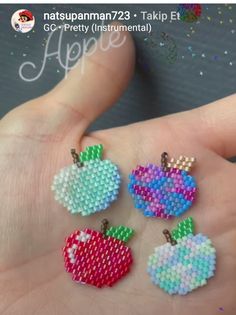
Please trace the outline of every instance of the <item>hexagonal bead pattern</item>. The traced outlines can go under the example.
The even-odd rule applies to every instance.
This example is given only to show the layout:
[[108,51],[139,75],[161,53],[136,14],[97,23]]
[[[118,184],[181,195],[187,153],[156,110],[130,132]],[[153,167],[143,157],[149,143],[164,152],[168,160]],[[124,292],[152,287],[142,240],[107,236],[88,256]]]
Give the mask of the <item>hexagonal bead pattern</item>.
[[189,217],[187,218],[179,223],[178,222],[177,228],[172,230],[171,235],[173,239],[177,241],[185,236],[186,236],[190,234],[194,234],[194,225],[193,218],[191,217]]
[[84,155],[83,159],[83,166],[79,168],[76,164],[71,165],[64,168],[54,177],[52,187],[51,187],[55,194],[55,199],[72,213],[80,213],[83,217],[105,209],[110,205],[110,203],[117,199],[121,180],[117,166],[109,160],[101,160],[97,158],[88,161],[88,155]]
[[205,285],[208,279],[215,275],[214,274],[216,263],[216,253],[215,249],[212,245],[211,240],[202,234],[192,235],[194,234],[190,234],[179,239],[177,245],[173,246],[169,243],[156,248],[153,254],[149,257],[147,270],[151,278],[151,281],[169,294],[175,294],[184,295],[199,287]]
[[141,211],[146,217],[157,217],[165,219],[169,219],[175,216],[179,216],[189,209],[196,197],[196,184],[195,179],[184,170],[181,170],[177,168],[171,168],[166,171],[163,170],[163,168],[153,164],[148,164],[145,166],[137,166],[137,168],[133,170],[129,177],[130,181],[128,186],[128,190],[134,200],[135,207]]
[[86,149],[84,151],[80,152],[79,157],[80,162],[84,163],[83,162],[97,159],[101,159],[103,150],[103,146],[100,144],[101,145],[97,145],[86,147]]
[[66,245],[63,249],[63,253],[66,271],[71,274],[72,280],[82,284],[88,284],[100,288],[104,286],[113,286],[115,283],[129,272],[133,260],[131,250],[123,241],[110,236],[104,237],[102,233],[91,229],[85,229],[82,231],[77,230],[66,239]]
[[106,233],[107,236],[110,236],[123,241],[126,242],[133,236],[134,232],[134,230],[128,227],[122,226],[123,225],[116,227],[112,227],[107,230]]

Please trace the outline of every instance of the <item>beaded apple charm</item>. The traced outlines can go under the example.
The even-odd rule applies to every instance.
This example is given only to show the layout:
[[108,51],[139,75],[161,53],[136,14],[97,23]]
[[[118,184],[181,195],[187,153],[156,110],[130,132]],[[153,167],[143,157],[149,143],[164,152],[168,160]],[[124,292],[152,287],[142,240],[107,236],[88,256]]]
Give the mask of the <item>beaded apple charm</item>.
[[80,213],[83,217],[105,209],[115,200],[117,199],[121,180],[117,166],[109,160],[101,160],[103,150],[103,146],[101,144],[88,147],[78,155],[74,149],[70,150],[74,161],[74,164],[61,169],[59,173],[54,177],[52,187],[51,187],[55,194],[55,199],[72,213]]
[[194,178],[189,173],[195,161],[195,158],[189,158],[181,155],[176,161],[173,157],[168,163],[168,155],[165,151],[161,156],[161,167],[153,164],[148,164],[145,166],[137,166],[129,176],[130,181],[128,185],[128,190],[134,200],[135,207],[141,211],[146,217],[157,217],[166,219],[170,219],[174,216],[179,216],[185,212],[192,204],[196,196],[196,183]]
[[67,272],[71,273],[72,280],[84,284],[92,285],[100,288],[104,286],[111,286],[128,273],[133,262],[131,249],[124,244],[133,236],[134,231],[130,228],[122,226],[108,228],[108,222],[105,218],[102,222],[101,232],[87,228],[82,231],[77,230],[66,239],[66,245],[63,249],[65,268]]
[[193,219],[190,217],[178,224],[177,229],[174,229],[171,234],[168,230],[164,230],[163,232],[167,240],[166,244],[159,247],[156,247],[154,253],[149,258],[147,271],[149,274],[153,283],[161,288],[166,292],[170,294],[175,294],[184,295],[201,286],[205,285],[210,277],[214,276],[216,261],[216,251],[208,237],[201,234],[193,235],[194,229]]

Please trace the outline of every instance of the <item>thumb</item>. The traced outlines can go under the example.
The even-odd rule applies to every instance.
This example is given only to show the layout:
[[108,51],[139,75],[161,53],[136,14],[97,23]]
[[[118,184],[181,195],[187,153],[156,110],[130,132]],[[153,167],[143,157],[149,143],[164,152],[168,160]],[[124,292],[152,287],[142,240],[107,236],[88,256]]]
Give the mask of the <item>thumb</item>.
[[[125,89],[133,73],[134,63],[134,48],[133,41],[130,34],[124,31],[113,31],[104,32],[99,39],[79,61],[76,67],[70,71],[68,77],[64,79],[50,92],[46,95],[50,109],[50,114],[54,120],[56,118],[61,122],[78,124],[78,120],[82,123],[84,131],[92,121],[116,101],[121,95]],[[122,26],[118,23],[113,23],[112,26]]]

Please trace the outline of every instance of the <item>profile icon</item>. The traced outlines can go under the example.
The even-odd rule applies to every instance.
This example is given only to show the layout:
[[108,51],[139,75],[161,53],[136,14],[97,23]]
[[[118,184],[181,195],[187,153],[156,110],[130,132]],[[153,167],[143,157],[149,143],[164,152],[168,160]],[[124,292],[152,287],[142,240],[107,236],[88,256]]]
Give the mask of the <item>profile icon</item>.
[[26,33],[32,30],[34,26],[35,22],[35,18],[32,13],[32,12],[26,9],[22,9],[17,11],[12,15],[11,22],[11,24],[14,30],[18,32],[25,33]]

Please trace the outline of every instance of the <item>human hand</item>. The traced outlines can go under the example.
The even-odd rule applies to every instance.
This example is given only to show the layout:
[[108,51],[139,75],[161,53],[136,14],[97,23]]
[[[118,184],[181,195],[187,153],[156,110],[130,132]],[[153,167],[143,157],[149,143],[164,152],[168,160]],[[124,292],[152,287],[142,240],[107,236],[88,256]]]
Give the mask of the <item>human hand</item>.
[[[236,269],[236,214],[235,205],[236,167],[225,159],[236,154],[236,146],[234,136],[236,132],[236,96],[231,96],[195,110],[138,123],[123,127],[100,131],[85,135],[85,131],[92,121],[116,101],[127,85],[132,75],[134,63],[134,47],[130,34],[122,33],[127,38],[123,46],[103,52],[98,49],[92,56],[84,58],[86,69],[81,75],[80,64],[57,86],[48,94],[26,103],[7,114],[0,122],[0,172],[2,183],[0,194],[1,205],[0,242],[0,313],[6,315],[31,315],[110,314],[149,315],[156,314],[179,315],[218,314],[220,306],[224,308],[226,314],[235,315]],[[127,193],[127,179],[130,172],[136,165],[150,162],[157,163],[163,150],[174,156],[182,154],[197,157],[197,164],[193,172],[199,188],[197,201],[186,214],[194,217],[197,231],[207,235],[211,238],[217,251],[217,269],[215,277],[209,280],[208,285],[193,292],[186,296],[169,296],[151,283],[146,271],[147,258],[153,252],[153,248],[166,242],[162,234],[164,228],[172,229],[178,223],[176,219],[168,221],[146,218],[134,208],[131,197]],[[64,243],[64,238],[76,229],[87,227],[99,229],[101,219],[105,217],[114,225],[124,224],[135,229],[136,235],[129,243],[134,255],[134,264],[130,273],[113,287],[99,289],[74,283],[64,270],[61,249]],[[70,214],[54,200],[50,187],[54,175],[63,167],[72,163],[70,149],[76,146],[77,152],[86,146],[103,143],[105,157],[109,158],[119,166],[123,180],[119,199],[107,210],[89,217],[82,217]],[[109,33],[102,40],[107,41]]]

